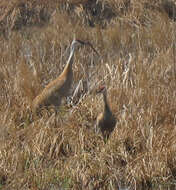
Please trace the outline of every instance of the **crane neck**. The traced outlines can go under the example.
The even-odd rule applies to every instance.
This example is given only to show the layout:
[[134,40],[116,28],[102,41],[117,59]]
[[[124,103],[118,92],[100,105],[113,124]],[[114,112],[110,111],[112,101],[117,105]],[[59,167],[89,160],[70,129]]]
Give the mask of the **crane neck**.
[[104,107],[104,112],[111,112],[108,104],[107,97],[107,93],[105,92],[103,93]]
[[70,56],[69,57],[63,72],[66,73],[70,71],[72,71],[72,66],[74,58],[74,54],[75,48],[73,48],[75,47],[71,48]]

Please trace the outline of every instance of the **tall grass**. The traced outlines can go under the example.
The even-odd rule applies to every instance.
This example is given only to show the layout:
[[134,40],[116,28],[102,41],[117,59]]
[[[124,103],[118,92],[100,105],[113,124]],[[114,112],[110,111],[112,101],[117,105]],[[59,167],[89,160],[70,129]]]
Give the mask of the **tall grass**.
[[[107,0],[94,4],[95,12],[91,12],[91,1],[75,1],[69,2],[54,1],[36,4],[31,1],[26,1],[26,12],[34,10],[24,24],[21,19],[21,1],[15,1],[12,7],[8,4],[0,4],[16,11],[16,16],[14,17],[11,10],[2,18],[1,24],[3,29],[0,37],[0,116],[0,189],[77,189],[120,189],[123,185],[133,189],[174,189],[176,173],[175,165],[176,149],[175,143],[176,128],[175,118],[176,110],[175,94],[174,50],[172,45],[175,41],[174,35],[175,25],[173,18],[163,8],[162,2],[156,1],[118,1]],[[78,38],[91,41],[102,56],[97,56],[87,47],[82,48],[76,53],[73,67],[74,73],[74,84],[70,96],[72,96],[79,82],[83,81],[85,85],[70,105],[68,100],[64,100],[58,114],[44,110],[42,116],[34,117],[31,112],[30,107],[33,98],[40,93],[44,86],[57,77],[62,71],[69,54],[69,47],[75,33]],[[95,133],[95,122],[97,114],[102,111],[102,98],[93,92],[100,83],[105,83],[108,90],[108,101],[118,122],[108,142],[105,144],[100,134]],[[43,6],[48,19],[42,21],[43,25],[39,25],[41,17],[35,10],[42,10]],[[7,22],[9,18],[14,18],[13,27],[11,22]],[[20,21],[20,27],[16,27]]]

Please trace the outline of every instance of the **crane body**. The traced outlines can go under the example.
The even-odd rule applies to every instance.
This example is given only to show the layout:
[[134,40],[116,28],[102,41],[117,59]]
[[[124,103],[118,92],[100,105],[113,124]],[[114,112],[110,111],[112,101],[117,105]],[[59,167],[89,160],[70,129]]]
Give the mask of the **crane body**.
[[105,86],[101,87],[97,93],[102,93],[103,95],[103,101],[104,103],[103,112],[98,115],[96,123],[97,126],[100,130],[105,141],[106,140],[108,139],[110,135],[113,131],[116,125],[116,120],[111,110],[110,109],[107,99],[107,91],[105,87],[103,87]]
[[63,97],[67,97],[69,95],[70,91],[73,81],[73,72],[72,67],[74,60],[74,53],[77,48],[80,45],[88,45],[98,54],[91,44],[88,42],[82,42],[84,41],[74,39],[72,42],[70,49],[70,55],[67,62],[65,67],[62,73],[54,80],[49,83],[37,97],[33,100],[32,104],[32,108],[33,112],[37,112],[40,108],[45,107],[52,106],[52,105],[58,108],[61,104],[62,99]]

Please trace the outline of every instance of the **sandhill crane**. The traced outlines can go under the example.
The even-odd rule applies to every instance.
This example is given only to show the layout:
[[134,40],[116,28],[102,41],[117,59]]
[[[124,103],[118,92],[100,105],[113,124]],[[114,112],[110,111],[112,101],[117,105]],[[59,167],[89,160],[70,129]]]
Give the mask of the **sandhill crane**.
[[110,109],[107,99],[107,91],[105,86],[100,86],[98,90],[97,89],[97,93],[101,93],[103,94],[103,98],[104,104],[103,112],[99,114],[96,121],[96,125],[100,130],[104,139],[104,140],[108,140],[109,137],[111,133],[114,129],[116,124],[116,120]]
[[73,80],[73,72],[72,68],[74,53],[76,49],[80,44],[83,45],[89,45],[97,54],[99,53],[95,50],[90,42],[84,42],[80,40],[76,39],[75,38],[72,42],[70,49],[70,55],[67,62],[65,67],[62,73],[54,80],[49,83],[37,97],[33,100],[32,104],[32,108],[33,112],[37,112],[41,107],[45,106],[45,107],[53,105],[53,106],[58,107],[60,106],[62,98],[68,96],[70,91]]

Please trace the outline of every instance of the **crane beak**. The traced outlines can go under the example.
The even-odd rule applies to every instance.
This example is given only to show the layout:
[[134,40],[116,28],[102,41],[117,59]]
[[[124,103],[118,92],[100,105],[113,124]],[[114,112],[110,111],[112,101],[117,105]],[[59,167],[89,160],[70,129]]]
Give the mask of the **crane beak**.
[[85,42],[78,39],[76,39],[76,41],[83,45],[87,45],[91,47],[94,52],[99,56],[101,55],[98,53],[90,42]]
[[86,42],[88,43],[85,45],[89,45],[95,53],[99,56],[101,55],[98,53],[90,42]]
[[74,40],[76,41],[83,45],[86,45],[86,42],[82,41],[78,39]]

